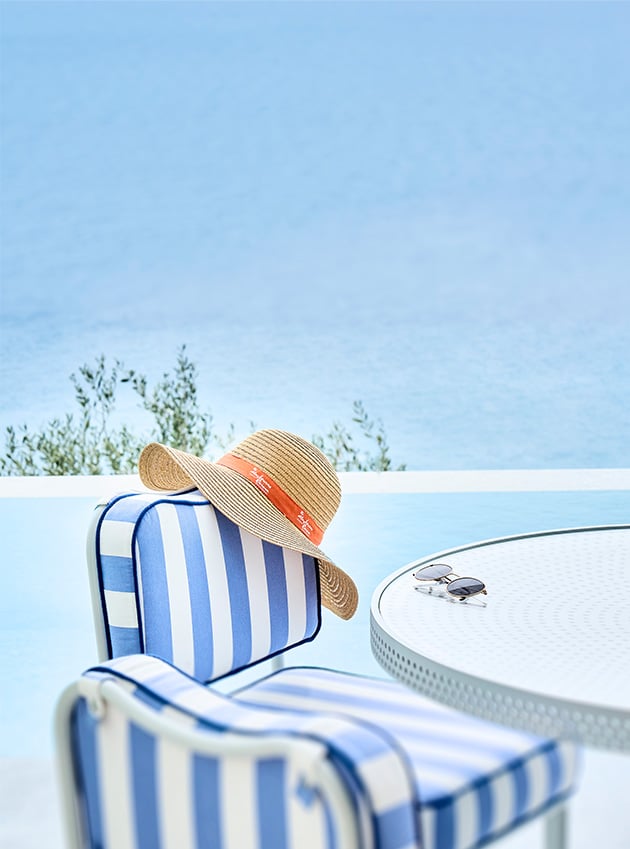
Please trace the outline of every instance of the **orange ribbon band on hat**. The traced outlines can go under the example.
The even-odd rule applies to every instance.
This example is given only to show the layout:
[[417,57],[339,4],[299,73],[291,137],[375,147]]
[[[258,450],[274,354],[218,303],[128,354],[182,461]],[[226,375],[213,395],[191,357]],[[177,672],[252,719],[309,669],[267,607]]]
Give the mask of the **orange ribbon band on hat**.
[[324,533],[311,516],[284,491],[267,473],[262,471],[254,464],[229,452],[216,462],[235,471],[256,486],[281,513],[310,540],[317,545],[321,542]]

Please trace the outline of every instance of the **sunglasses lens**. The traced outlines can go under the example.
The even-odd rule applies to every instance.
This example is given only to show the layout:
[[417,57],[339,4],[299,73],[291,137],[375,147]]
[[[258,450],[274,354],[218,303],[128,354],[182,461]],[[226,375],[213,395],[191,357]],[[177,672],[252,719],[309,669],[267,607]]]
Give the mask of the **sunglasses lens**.
[[415,572],[413,577],[420,581],[439,580],[452,572],[452,568],[446,564],[435,563],[424,567]]
[[452,581],[447,588],[447,592],[456,598],[461,599],[481,593],[485,589],[485,585],[478,579],[466,577],[462,577]]

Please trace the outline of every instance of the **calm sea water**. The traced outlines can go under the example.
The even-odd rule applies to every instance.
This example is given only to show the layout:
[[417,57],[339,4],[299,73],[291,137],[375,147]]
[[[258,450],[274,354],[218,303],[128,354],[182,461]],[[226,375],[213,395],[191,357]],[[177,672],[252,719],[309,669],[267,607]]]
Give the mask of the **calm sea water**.
[[[46,3],[1,4],[2,260],[0,427],[25,422],[35,426],[71,408],[70,373],[102,352],[156,378],[172,366],[182,343],[198,366],[201,397],[222,432],[232,421],[241,435],[254,425],[277,426],[311,436],[350,416],[354,398],[383,420],[395,461],[417,468],[630,466],[629,358],[630,176],[629,164],[630,8],[627,4],[574,3]],[[143,429],[146,425],[130,398],[121,397],[120,414]]]

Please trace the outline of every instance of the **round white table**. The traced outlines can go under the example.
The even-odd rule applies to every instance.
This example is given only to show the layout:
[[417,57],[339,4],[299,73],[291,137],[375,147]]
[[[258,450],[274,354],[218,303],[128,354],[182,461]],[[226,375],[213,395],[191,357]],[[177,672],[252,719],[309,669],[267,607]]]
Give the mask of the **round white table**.
[[[389,673],[428,696],[463,711],[546,736],[569,735],[587,745],[630,753],[630,525],[560,530],[490,540],[426,556],[388,576],[375,590],[371,605],[371,637],[374,656]],[[412,576],[419,567],[436,562],[447,562],[458,575],[482,579],[489,593],[463,601],[449,600],[439,586],[432,592]]]

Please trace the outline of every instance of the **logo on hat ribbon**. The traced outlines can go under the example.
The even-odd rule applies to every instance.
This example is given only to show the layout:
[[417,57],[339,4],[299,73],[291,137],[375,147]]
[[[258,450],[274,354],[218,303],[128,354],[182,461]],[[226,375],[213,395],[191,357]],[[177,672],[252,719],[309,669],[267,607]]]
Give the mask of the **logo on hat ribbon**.
[[318,546],[323,537],[323,531],[312,516],[286,493],[280,485],[260,470],[257,466],[241,457],[228,453],[218,460],[217,464],[231,469],[239,474],[257,488],[305,537]]
[[250,472],[250,476],[253,478],[254,482],[259,489],[266,495],[268,495],[272,488],[272,485],[257,468],[254,466]]
[[304,511],[302,509],[295,518],[300,525],[301,530],[306,536],[310,538],[314,530],[308,518],[304,515]]

